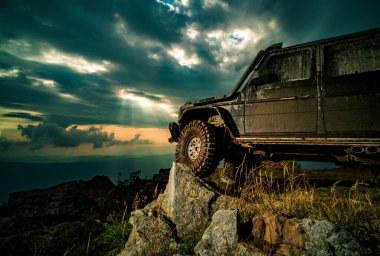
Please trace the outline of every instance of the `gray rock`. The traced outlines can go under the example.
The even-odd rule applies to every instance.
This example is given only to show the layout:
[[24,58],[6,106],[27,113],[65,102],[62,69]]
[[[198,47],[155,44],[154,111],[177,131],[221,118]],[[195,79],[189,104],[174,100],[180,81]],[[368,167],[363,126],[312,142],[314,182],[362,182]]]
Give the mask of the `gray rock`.
[[129,221],[134,226],[123,251],[119,254],[120,256],[149,255],[155,255],[163,250],[168,249],[172,240],[173,231],[171,227],[170,223],[161,216],[152,211],[138,210],[133,212]]
[[360,247],[359,243],[356,240],[350,233],[341,227],[327,221],[320,221],[308,219],[303,219],[301,223],[303,227],[306,231],[308,235],[309,239],[305,244],[305,250],[300,254],[303,256],[311,256],[328,255],[341,256],[345,255],[354,256],[358,256],[360,255],[359,251]]
[[235,256],[264,256],[268,254],[263,253],[257,248],[250,244],[244,243],[238,243],[235,250],[233,254]]
[[236,248],[238,239],[237,228],[237,210],[219,210],[213,215],[211,223],[204,233],[200,242],[195,246],[194,250],[197,254],[201,256],[214,255],[232,255]]
[[275,253],[279,255],[302,255],[306,256],[331,255],[359,255],[360,245],[351,234],[341,227],[327,221],[322,221],[307,219],[300,220],[294,219],[287,219],[271,211],[267,211],[255,216],[252,221],[253,227],[252,232],[252,236],[255,241],[259,243],[263,242],[268,244],[275,245],[276,249]]
[[237,210],[230,210],[238,208],[239,203],[236,199],[221,195],[212,189],[200,179],[194,176],[190,170],[183,165],[174,163],[170,171],[169,180],[165,192],[142,210],[134,212],[130,221],[134,227],[132,232],[121,255],[139,255],[143,254],[154,255],[161,252],[164,248],[173,253],[180,253],[180,248],[174,240],[173,227],[175,226],[180,241],[191,237],[207,228],[204,232],[202,238],[194,248],[194,252],[199,256],[218,255],[265,255],[265,247],[261,248],[260,244],[274,246],[276,255],[301,255],[306,256],[317,255],[359,255],[360,245],[349,232],[338,226],[326,221],[287,219],[280,215],[270,211],[263,212],[255,216],[252,221],[253,226],[252,237],[256,243],[249,244],[238,241],[238,223]]
[[163,197],[162,208],[168,218],[176,225],[178,237],[185,239],[204,229],[211,218],[211,205],[217,195],[217,193],[213,191],[200,179],[194,176],[190,170],[184,165],[173,163],[173,166],[170,171],[169,180]]

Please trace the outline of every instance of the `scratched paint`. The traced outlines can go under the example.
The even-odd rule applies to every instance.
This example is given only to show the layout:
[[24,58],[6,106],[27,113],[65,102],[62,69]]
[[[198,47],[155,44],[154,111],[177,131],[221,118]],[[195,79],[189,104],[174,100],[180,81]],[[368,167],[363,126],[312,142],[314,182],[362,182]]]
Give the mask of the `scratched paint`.
[[327,75],[331,77],[336,77],[346,75],[357,74],[379,70],[380,70],[380,45],[378,44],[380,35],[375,35],[374,37],[363,40],[356,40],[351,42],[347,42],[339,43],[326,47],[324,51],[325,59],[326,59]]

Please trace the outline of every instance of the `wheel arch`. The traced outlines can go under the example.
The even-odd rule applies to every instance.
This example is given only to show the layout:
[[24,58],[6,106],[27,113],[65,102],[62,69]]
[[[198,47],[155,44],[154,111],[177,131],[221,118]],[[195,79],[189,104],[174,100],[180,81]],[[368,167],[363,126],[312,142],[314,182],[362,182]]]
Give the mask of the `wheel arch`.
[[222,124],[224,124],[225,128],[229,131],[231,138],[236,138],[239,134],[238,130],[230,114],[226,109],[219,107],[203,107],[201,108],[200,108],[185,110],[182,114],[179,119],[179,123],[181,130],[191,121],[194,120],[202,120],[207,122],[208,121],[210,117],[217,116],[219,117]]

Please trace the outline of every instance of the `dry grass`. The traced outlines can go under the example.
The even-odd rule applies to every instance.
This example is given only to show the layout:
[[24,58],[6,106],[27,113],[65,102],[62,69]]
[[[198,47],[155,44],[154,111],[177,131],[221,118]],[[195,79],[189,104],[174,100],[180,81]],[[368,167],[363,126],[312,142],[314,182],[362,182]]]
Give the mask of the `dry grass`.
[[[322,220],[327,220],[347,228],[354,234],[361,243],[370,247],[380,243],[380,201],[374,199],[378,198],[380,193],[379,188],[371,188],[364,182],[356,181],[352,187],[347,187],[339,186],[339,180],[331,188],[316,188],[309,183],[307,175],[295,168],[294,162],[289,164],[289,162],[282,164],[282,172],[271,170],[262,166],[248,170],[244,162],[239,166],[236,176],[237,184],[234,190],[235,196],[238,196],[238,206],[242,219],[248,221],[256,214],[263,211],[270,210],[290,218],[312,218]],[[369,250],[373,251],[378,249],[374,248]]]
[[[294,168],[290,169],[284,164],[282,178],[274,177],[273,172],[265,170],[259,167],[249,172],[244,177],[245,181],[243,185],[239,187],[240,193],[240,199],[246,204],[255,204],[256,211],[269,210],[280,213],[286,216],[293,217],[305,217],[306,213],[310,211],[312,206],[316,199],[315,195],[315,191],[313,187],[309,185],[306,175],[300,174],[295,174]],[[244,209],[240,209],[244,212]]]

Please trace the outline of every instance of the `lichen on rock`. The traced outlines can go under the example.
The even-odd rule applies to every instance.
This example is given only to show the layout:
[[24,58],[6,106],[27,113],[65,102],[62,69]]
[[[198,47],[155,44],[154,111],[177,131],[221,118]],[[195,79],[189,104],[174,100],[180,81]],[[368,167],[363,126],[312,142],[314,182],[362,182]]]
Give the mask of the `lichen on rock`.
[[163,216],[156,215],[156,213],[151,211],[143,210],[138,210],[133,212],[131,217],[129,221],[133,225],[133,229],[126,244],[124,250],[119,254],[122,256],[132,256],[146,254],[152,255],[156,254],[165,248],[169,247],[172,240],[173,234],[173,230],[169,222],[163,218]]
[[211,205],[217,196],[217,193],[209,187],[199,178],[194,176],[190,170],[185,165],[174,163],[170,172],[169,181],[163,196],[162,209],[167,217],[176,225],[178,237],[185,238],[205,228],[211,219]]
[[321,255],[325,255],[344,256],[342,255],[358,256],[360,255],[359,251],[360,247],[359,243],[356,240],[348,231],[341,227],[330,222],[326,221],[321,221],[308,219],[304,219],[300,222],[305,229],[310,239],[305,243],[305,249],[301,255],[306,256],[316,255],[317,256]]
[[202,256],[213,255],[231,255],[235,249],[237,244],[238,239],[237,214],[237,210],[219,210],[213,215],[211,224],[209,226],[205,231],[200,242],[195,246],[194,252]]

